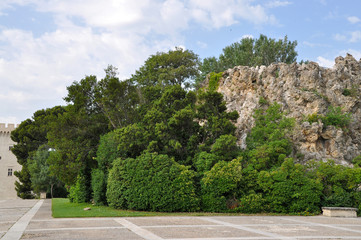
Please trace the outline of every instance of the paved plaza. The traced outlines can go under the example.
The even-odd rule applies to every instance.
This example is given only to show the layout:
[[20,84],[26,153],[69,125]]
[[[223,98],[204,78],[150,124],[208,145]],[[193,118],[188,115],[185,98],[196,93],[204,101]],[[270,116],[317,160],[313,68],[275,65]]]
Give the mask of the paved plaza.
[[143,239],[154,240],[222,240],[263,239],[361,239],[361,218],[333,218],[321,216],[306,217],[294,216],[242,216],[192,217],[155,217],[113,218],[87,218],[55,219],[51,217],[51,200],[0,200],[0,238],[5,240],[26,239],[102,239],[137,240]]

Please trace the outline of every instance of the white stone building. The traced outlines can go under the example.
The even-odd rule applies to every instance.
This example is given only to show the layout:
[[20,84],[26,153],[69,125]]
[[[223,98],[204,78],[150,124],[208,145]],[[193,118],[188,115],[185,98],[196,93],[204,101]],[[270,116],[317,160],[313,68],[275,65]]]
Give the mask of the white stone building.
[[16,144],[11,140],[11,132],[17,127],[13,124],[8,124],[7,127],[4,123],[0,123],[0,199],[16,199],[17,197],[15,186],[15,182],[17,181],[17,177],[14,174],[15,171],[21,170],[21,166],[22,165],[18,164],[16,156],[11,152],[11,148]]

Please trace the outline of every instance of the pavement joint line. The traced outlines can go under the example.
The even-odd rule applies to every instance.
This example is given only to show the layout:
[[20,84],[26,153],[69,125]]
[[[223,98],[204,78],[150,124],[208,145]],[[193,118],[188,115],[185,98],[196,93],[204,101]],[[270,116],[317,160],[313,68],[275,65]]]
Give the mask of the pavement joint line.
[[94,217],[91,217],[87,218],[60,218],[42,219],[33,219],[32,222],[42,222],[57,221],[61,222],[76,221],[92,221],[107,220],[112,221],[115,219],[111,218],[104,218]]
[[143,228],[178,228],[176,227],[181,228],[189,228],[206,227],[225,227],[221,225],[205,225],[199,224],[201,225],[156,225],[140,226]]
[[222,224],[222,225],[238,229],[250,232],[255,233],[269,237],[272,237],[269,239],[285,239],[283,240],[296,239],[293,237],[289,237],[276,234],[264,231],[251,228],[243,226],[244,225],[239,225],[226,222],[217,220],[212,218],[206,217],[205,218],[201,218],[214,223]]
[[[224,225],[216,224],[218,225],[210,225],[202,224],[198,224],[196,225],[150,225],[140,226],[143,228],[177,228],[175,227],[184,228],[188,228],[205,227],[224,227]],[[297,223],[295,224],[237,224],[237,226],[251,227],[254,226],[260,227],[261,226],[275,226],[279,225],[296,226],[304,226],[308,224],[303,224]],[[361,226],[359,225],[353,225],[356,226]]]
[[222,237],[220,238],[180,238],[166,239],[169,240],[261,240],[266,239],[264,240],[273,239],[275,238],[267,237]]
[[63,231],[80,230],[96,230],[113,229],[125,229],[125,227],[123,227],[117,226],[119,227],[83,227],[65,228],[53,228],[35,229],[29,229],[25,230],[25,232],[29,232],[46,231]]
[[[221,238],[178,238],[166,239],[169,240],[261,240],[266,239],[264,240],[270,239],[274,239],[270,237],[228,237],[223,237]],[[359,240],[361,238],[358,236],[295,236],[292,238],[299,239],[357,239]]]
[[298,222],[308,224],[312,226],[321,226],[325,227],[332,228],[340,230],[348,231],[352,232],[359,233],[361,234],[361,231],[360,230],[356,230],[343,227],[340,227],[329,224],[316,223],[305,221],[293,219],[289,218],[290,219],[284,218],[281,217],[281,219],[286,219],[290,221]]
[[147,240],[164,240],[164,239],[147,230],[140,227],[136,225],[125,219],[121,218],[122,219],[115,219],[115,221],[119,223],[125,227],[126,228],[143,238]]
[[17,221],[7,232],[2,238],[2,240],[16,240],[20,239],[22,235],[29,223],[33,217],[37,212],[41,206],[43,204],[44,200],[39,200],[34,206]]

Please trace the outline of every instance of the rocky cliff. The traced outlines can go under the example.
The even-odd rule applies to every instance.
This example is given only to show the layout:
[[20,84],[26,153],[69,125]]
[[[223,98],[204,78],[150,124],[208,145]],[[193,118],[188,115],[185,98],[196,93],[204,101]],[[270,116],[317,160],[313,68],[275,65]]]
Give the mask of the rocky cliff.
[[[242,149],[246,147],[245,140],[254,124],[253,113],[254,109],[258,107],[261,96],[269,102],[278,102],[287,116],[295,118],[297,123],[291,138],[295,147],[294,157],[301,161],[313,159],[323,160],[332,159],[341,164],[350,164],[351,160],[361,154],[361,61],[356,61],[351,55],[336,58],[333,69],[320,67],[317,63],[311,62],[307,64],[287,64],[281,63],[268,66],[252,67],[238,66],[224,72],[219,84],[218,91],[222,93],[230,111],[237,110],[240,116],[237,122],[237,130],[238,142]],[[322,121],[310,123],[305,120],[307,116],[314,114],[325,115],[330,105],[336,107],[340,106],[344,112],[351,113],[351,121],[346,130],[331,125],[324,128]]]

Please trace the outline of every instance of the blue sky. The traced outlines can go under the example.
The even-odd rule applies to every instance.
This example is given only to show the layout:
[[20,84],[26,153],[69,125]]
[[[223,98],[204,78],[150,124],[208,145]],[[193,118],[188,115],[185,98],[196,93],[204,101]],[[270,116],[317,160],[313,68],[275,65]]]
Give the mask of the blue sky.
[[224,47],[246,36],[257,38],[261,34],[278,39],[287,35],[290,41],[297,40],[298,61],[305,60],[314,61],[325,67],[332,67],[336,57],[350,52],[358,61],[361,57],[361,1],[357,0],[336,1],[328,0],[203,0],[70,0],[0,0],[0,122],[17,123],[31,117],[36,110],[42,109],[64,104],[62,98],[66,96],[66,87],[88,75],[96,75],[100,80],[104,75],[104,69],[110,64],[118,67],[120,79],[126,79],[139,68],[150,55],[160,51],[167,51],[177,46],[192,50],[202,58],[219,55]]

